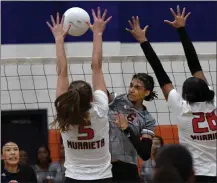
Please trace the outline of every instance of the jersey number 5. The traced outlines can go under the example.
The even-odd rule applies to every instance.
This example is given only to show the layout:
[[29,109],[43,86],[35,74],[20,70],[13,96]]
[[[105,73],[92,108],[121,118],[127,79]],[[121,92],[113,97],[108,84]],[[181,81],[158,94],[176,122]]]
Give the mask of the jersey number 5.
[[[195,115],[199,116],[198,118],[194,118],[192,121],[193,131],[195,133],[205,133],[211,131],[209,130],[213,131],[217,131],[217,117],[215,113],[215,109],[213,112],[209,113],[193,113],[193,115]],[[201,127],[200,129],[199,124],[200,123],[204,122],[207,121],[208,125],[208,127]]]
[[[78,131],[79,136],[81,133],[81,135],[83,135],[78,137],[78,140],[90,140],[94,138],[94,130],[91,128],[90,128],[83,126],[79,126]],[[85,134],[87,135],[84,135]]]

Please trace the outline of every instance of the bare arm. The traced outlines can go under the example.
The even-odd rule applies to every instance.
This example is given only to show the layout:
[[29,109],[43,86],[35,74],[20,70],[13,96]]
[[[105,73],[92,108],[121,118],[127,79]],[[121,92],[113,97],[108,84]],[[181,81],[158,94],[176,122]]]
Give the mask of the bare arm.
[[190,11],[186,16],[185,13],[185,9],[184,7],[181,14],[181,12],[179,6],[177,6],[177,12],[176,14],[172,8],[169,9],[174,17],[174,21],[172,22],[167,20],[163,21],[165,22],[176,28],[181,40],[186,57],[189,68],[191,72],[192,76],[197,77],[207,82],[207,81],[202,70],[197,54],[192,42],[189,37],[185,28],[186,23],[187,19],[190,15]]
[[161,63],[158,57],[153,49],[151,45],[148,41],[146,37],[146,33],[148,26],[147,26],[143,29],[140,28],[140,24],[139,19],[137,16],[136,19],[133,16],[132,23],[130,20],[129,23],[131,27],[132,29],[133,30],[125,29],[130,32],[141,45],[141,47],[149,63],[154,71],[159,83],[164,95],[166,100],[168,99],[168,96],[171,90],[174,88],[171,81],[170,80]]
[[50,28],[52,32],[55,39],[56,45],[57,69],[58,78],[57,81],[56,98],[63,94],[63,93],[67,92],[69,85],[68,73],[67,69],[67,60],[65,52],[64,43],[64,39],[67,34],[69,30],[70,26],[69,26],[67,30],[64,30],[63,27],[64,18],[63,16],[60,23],[59,13],[57,13],[56,22],[55,21],[53,17],[54,16],[51,16],[52,26],[47,21],[47,24]]
[[94,20],[94,24],[92,25],[88,23],[91,30],[92,30],[93,34],[93,45],[92,62],[92,66],[91,64],[92,70],[92,82],[94,90],[101,90],[107,93],[107,90],[105,82],[104,77],[102,70],[102,44],[103,38],[102,40],[103,33],[105,29],[106,25],[111,19],[111,17],[109,17],[106,21],[105,19],[107,12],[107,10],[106,9],[101,17],[101,12],[99,7],[98,6],[97,15],[95,13],[93,9],[92,12],[93,18]]
[[67,92],[69,85],[68,70],[67,63],[67,59],[65,53],[64,44],[64,40],[56,40],[56,47],[57,65],[57,72],[58,76],[57,83],[56,93],[56,97],[58,97],[64,93]]

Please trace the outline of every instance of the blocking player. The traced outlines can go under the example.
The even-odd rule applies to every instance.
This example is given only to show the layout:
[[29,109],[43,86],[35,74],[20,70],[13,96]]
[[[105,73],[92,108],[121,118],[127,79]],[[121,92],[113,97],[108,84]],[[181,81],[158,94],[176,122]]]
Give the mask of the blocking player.
[[177,9],[177,14],[170,8],[175,20],[171,22],[167,20],[165,22],[173,26],[177,31],[180,37],[186,55],[188,66],[193,77],[186,79],[183,85],[182,91],[182,95],[178,93],[176,89],[173,86],[159,59],[150,44],[146,37],[147,26],[142,30],[139,23],[139,18],[133,18],[133,24],[131,21],[130,23],[132,30],[126,29],[139,41],[147,59],[154,71],[169,106],[177,115],[179,122],[178,124],[179,128],[179,137],[180,143],[188,147],[188,148],[193,155],[194,161],[194,165],[196,176],[196,182],[216,182],[216,142],[217,134],[216,99],[214,91],[210,89],[199,62],[194,46],[189,38],[185,28],[186,21],[190,14],[191,13],[185,14],[185,7],[181,13],[179,6]]
[[89,23],[89,26],[93,33],[93,44],[92,67],[92,82],[94,91],[92,91],[91,85],[84,81],[73,81],[70,85],[69,82],[67,68],[67,61],[64,48],[64,38],[68,32],[63,30],[63,18],[60,23],[59,13],[57,14],[56,23],[51,16],[52,26],[48,23],[48,24],[54,36],[56,43],[58,76],[55,105],[57,112],[56,122],[60,129],[65,151],[65,169],[66,167],[65,176],[66,178],[65,183],[81,182],[110,182],[112,176],[111,167],[111,156],[109,150],[109,124],[107,114],[108,116],[108,100],[107,91],[102,70],[102,36],[107,24],[112,18],[105,19],[108,11],[104,11],[102,16],[99,7],[96,15],[93,9],[92,13],[94,21],[93,25]]

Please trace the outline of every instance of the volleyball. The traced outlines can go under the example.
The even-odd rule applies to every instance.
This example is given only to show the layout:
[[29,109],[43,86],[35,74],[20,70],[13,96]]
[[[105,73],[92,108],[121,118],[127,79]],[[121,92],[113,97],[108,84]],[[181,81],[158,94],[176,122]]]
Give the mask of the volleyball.
[[83,9],[78,7],[74,7],[69,9],[64,13],[65,19],[64,17],[64,22],[63,26],[65,30],[67,29],[70,24],[71,26],[69,30],[68,34],[72,36],[80,36],[86,33],[89,28],[86,22],[90,22],[90,17],[88,13]]

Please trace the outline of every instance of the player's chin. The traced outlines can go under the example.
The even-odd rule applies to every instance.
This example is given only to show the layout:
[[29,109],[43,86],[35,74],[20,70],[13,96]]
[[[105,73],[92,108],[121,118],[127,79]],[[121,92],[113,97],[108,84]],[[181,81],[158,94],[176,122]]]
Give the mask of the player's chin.
[[136,100],[138,99],[134,96],[130,94],[128,94],[128,99],[132,102],[138,101]]

